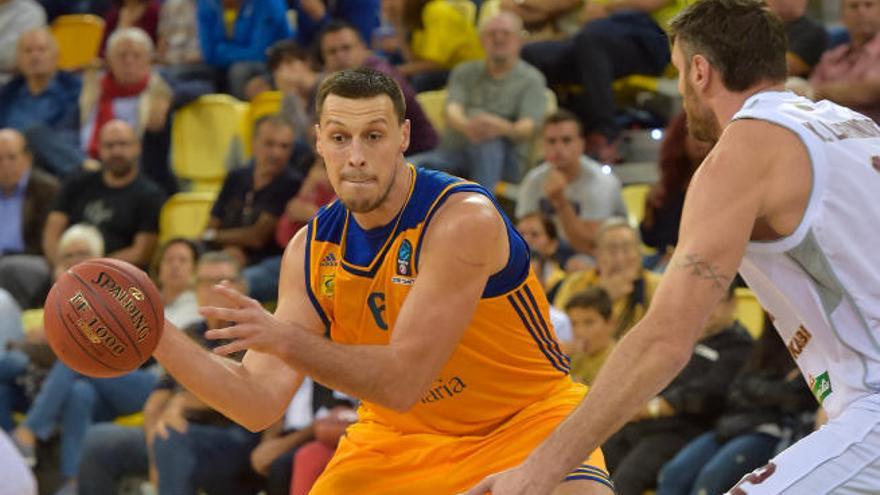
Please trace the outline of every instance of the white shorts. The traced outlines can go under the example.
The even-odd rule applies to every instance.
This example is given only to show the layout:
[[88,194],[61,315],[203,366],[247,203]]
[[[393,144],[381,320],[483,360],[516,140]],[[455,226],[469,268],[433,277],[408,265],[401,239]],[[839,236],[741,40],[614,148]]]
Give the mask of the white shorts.
[[839,416],[781,453],[764,466],[747,475],[735,486],[728,491],[727,495],[772,495],[880,494],[880,396],[875,395],[863,398],[853,403]]

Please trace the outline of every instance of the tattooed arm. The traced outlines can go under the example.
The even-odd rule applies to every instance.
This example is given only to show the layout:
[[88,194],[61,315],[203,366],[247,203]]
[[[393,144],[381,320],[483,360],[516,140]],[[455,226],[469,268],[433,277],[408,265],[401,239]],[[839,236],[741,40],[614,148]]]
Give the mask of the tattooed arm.
[[738,268],[755,225],[769,225],[784,233],[773,219],[780,216],[768,209],[783,193],[768,193],[778,190],[775,167],[786,160],[768,138],[783,142],[797,137],[784,135],[757,121],[738,121],[730,125],[694,177],[686,198],[677,250],[645,316],[617,345],[583,402],[531,456],[518,468],[488,481],[467,495],[491,488],[492,493],[507,494],[511,493],[546,494],[576,465],[626,422],[651,398],[656,396],[686,364],[710,314],[727,289]]

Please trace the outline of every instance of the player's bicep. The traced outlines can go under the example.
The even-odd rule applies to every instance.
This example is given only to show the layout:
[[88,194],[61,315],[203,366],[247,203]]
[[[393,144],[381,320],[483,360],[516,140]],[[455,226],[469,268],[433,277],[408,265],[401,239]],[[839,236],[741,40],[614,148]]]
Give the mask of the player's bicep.
[[761,213],[765,186],[766,166],[756,154],[742,149],[742,140],[722,139],[695,175],[688,191],[682,216],[679,238],[675,253],[651,304],[653,313],[658,313],[688,330],[685,334],[688,338],[696,339],[712,309],[727,291],[737,272],[750,237],[756,219]]
[[426,236],[419,265],[418,277],[404,304],[395,326],[392,343],[401,358],[412,364],[428,365],[424,369],[437,373],[449,358],[472,319],[490,275],[497,271],[500,260],[499,245],[507,240],[503,221],[489,201],[472,196],[452,199],[435,218]]

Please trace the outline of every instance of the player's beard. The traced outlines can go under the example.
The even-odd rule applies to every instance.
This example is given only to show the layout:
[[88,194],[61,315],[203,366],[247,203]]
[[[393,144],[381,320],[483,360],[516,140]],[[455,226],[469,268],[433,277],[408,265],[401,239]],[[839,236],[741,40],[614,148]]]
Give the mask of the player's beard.
[[[395,172],[389,181],[388,185],[385,189],[377,198],[373,199],[369,198],[352,200],[344,198],[340,195],[340,199],[346,208],[353,213],[368,213],[378,208],[384,203],[395,183],[397,173]],[[342,180],[346,180],[344,176]]]
[[686,114],[688,131],[691,136],[698,140],[710,143],[715,143],[720,136],[721,130],[717,117],[712,109],[699,98],[688,80],[686,80],[684,86],[683,104]]

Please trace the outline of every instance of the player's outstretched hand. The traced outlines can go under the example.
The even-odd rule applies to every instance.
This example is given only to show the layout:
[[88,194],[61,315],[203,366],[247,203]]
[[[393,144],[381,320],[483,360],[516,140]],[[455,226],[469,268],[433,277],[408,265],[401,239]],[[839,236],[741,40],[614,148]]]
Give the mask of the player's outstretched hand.
[[287,340],[285,336],[285,324],[280,321],[272,314],[264,309],[259,302],[240,293],[226,284],[215,285],[214,290],[226,300],[228,307],[200,307],[201,314],[207,318],[212,318],[231,323],[228,327],[210,330],[205,333],[206,338],[213,340],[230,340],[230,342],[215,348],[214,352],[221,355],[228,355],[243,350],[252,349],[259,352],[271,353],[275,350],[282,349]]
[[550,495],[554,490],[556,483],[552,482],[548,483],[531,474],[522,465],[515,468],[489,476],[468,491],[458,495],[483,495],[487,494],[498,495]]

